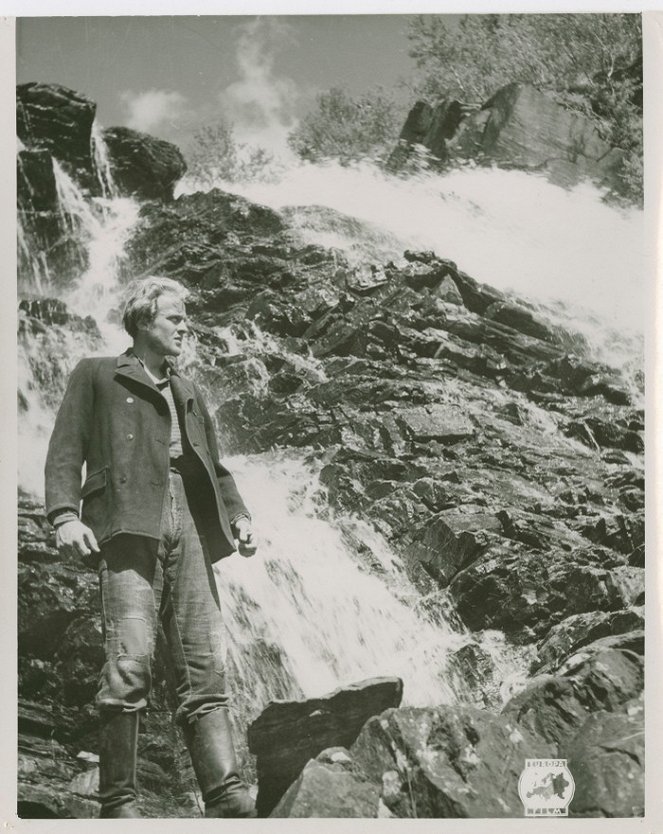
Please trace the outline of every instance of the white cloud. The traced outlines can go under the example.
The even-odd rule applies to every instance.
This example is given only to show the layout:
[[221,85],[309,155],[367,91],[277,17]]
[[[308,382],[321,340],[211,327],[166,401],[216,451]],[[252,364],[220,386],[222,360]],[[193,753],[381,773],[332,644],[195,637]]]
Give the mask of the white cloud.
[[223,90],[219,97],[223,113],[234,126],[235,134],[239,140],[262,146],[273,152],[284,152],[286,148],[286,136],[295,124],[295,107],[298,96],[297,87],[292,79],[275,75],[275,59],[279,51],[292,41],[292,31],[290,26],[273,18],[259,18],[244,26],[237,43],[236,56],[240,79]]
[[176,122],[184,116],[186,111],[186,98],[180,93],[175,91],[151,89],[143,92],[124,91],[119,95],[128,113],[126,123],[128,127],[141,131],[152,132],[164,124]]

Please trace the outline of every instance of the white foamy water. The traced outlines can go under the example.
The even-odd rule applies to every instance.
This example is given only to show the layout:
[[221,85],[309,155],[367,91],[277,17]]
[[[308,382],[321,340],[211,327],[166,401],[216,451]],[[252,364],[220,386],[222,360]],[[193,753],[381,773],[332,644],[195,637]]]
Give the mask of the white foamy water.
[[23,414],[18,424],[19,471],[18,478],[20,486],[37,495],[43,495],[43,469],[54,418],[53,405],[48,399],[56,392],[61,396],[65,379],[78,361],[85,356],[121,353],[128,346],[130,339],[118,323],[107,316],[117,307],[120,288],[118,272],[128,238],[138,217],[139,206],[134,200],[123,198],[89,200],[54,159],[54,168],[62,221],[87,247],[89,268],[64,292],[53,289],[58,278],[44,269],[43,253],[30,251],[27,240],[23,239],[25,257],[31,260],[33,275],[38,277],[38,294],[61,298],[71,312],[84,318],[90,316],[95,320],[101,338],[97,339],[64,326],[49,325],[42,334],[20,338],[18,346],[18,385]]
[[105,198],[114,198],[119,196],[118,192],[113,179],[109,155],[107,146],[103,136],[103,129],[99,123],[95,120],[92,125],[91,140],[97,177]]
[[469,641],[470,636],[445,624],[434,624],[418,613],[414,602],[419,596],[397,567],[398,561],[385,542],[374,534],[375,557],[390,574],[382,579],[364,569],[348,545],[339,526],[318,516],[321,508],[317,471],[298,457],[284,453],[270,453],[249,458],[237,457],[227,461],[258,523],[261,543],[258,553],[250,560],[234,555],[218,563],[217,575],[229,642],[229,650],[241,671],[246,686],[263,704],[274,696],[262,671],[241,662],[251,641],[265,641],[277,645],[293,680],[307,697],[319,696],[341,685],[374,676],[400,676],[404,681],[404,702],[417,705],[455,702],[464,686],[448,667],[449,654]]
[[[274,209],[324,207],[371,226],[371,254],[381,251],[384,260],[398,257],[404,249],[433,250],[479,281],[539,303],[564,302],[564,311],[549,310],[546,317],[572,326],[587,337],[599,359],[618,365],[640,354],[644,315],[644,240],[643,213],[636,208],[622,209],[602,202],[600,190],[586,183],[569,191],[548,182],[545,178],[524,172],[477,168],[438,174],[426,173],[406,180],[386,174],[368,162],[350,168],[331,163],[324,165],[303,164],[283,170],[278,181],[218,185]],[[309,241],[355,252],[359,230],[337,224],[321,225],[319,219],[308,228],[306,214],[297,226]],[[185,181],[180,186],[180,194],[196,190],[196,184]],[[618,333],[623,344],[614,343]]]

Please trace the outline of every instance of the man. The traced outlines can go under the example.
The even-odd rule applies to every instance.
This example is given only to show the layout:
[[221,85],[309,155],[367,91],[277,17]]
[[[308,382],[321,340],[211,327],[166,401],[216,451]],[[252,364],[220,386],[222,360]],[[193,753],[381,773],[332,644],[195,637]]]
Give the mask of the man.
[[[56,530],[56,541],[61,554],[94,559],[99,571],[105,656],[97,697],[101,720],[99,798],[102,818],[137,817],[135,773],[139,714],[146,706],[151,684],[150,664],[159,620],[165,635],[176,682],[177,712],[203,797],[206,817],[255,817],[254,803],[238,776],[228,714],[228,695],[225,689],[223,627],[212,563],[236,550],[249,557],[257,550],[249,515],[230,473],[220,464],[212,421],[197,388],[179,374],[168,358],[179,356],[187,329],[183,287],[171,279],[151,277],[130,285],[126,297],[122,323],[133,340],[133,347],[119,357],[84,358],[73,371],[55,423],[46,461],[46,511]],[[86,479],[81,487],[82,464],[86,465]]]

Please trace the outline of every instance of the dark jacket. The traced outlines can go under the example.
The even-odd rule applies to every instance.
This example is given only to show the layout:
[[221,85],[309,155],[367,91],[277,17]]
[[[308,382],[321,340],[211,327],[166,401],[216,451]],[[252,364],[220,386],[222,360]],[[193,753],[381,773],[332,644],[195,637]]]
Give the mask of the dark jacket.
[[[134,355],[129,351],[119,357],[89,358],[81,360],[72,373],[52,433],[46,461],[46,510],[50,521],[62,510],[78,511],[82,499],[81,520],[93,530],[99,545],[120,533],[130,533],[158,539],[163,505],[169,477],[170,454],[169,449],[171,420],[168,404]],[[212,562],[229,555],[235,550],[231,522],[238,516],[248,512],[238,492],[232,475],[220,464],[214,429],[209,414],[196,386],[171,369],[171,388],[178,413],[183,447],[191,469],[185,480],[192,511],[201,519],[202,531],[208,541]],[[86,463],[86,480],[81,486],[82,465]]]

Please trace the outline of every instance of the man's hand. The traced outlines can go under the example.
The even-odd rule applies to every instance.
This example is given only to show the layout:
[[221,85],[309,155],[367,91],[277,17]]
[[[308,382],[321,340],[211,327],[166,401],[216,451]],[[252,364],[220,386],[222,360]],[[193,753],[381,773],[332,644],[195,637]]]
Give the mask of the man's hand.
[[245,557],[250,557],[254,555],[258,547],[257,538],[252,529],[251,522],[247,517],[240,517],[235,523],[234,527],[236,536],[235,541],[235,545],[239,554]]
[[56,531],[56,545],[61,556],[70,558],[87,556],[93,551],[99,553],[99,548],[95,536],[91,529],[85,525],[79,520],[75,519],[64,523],[59,526]]

